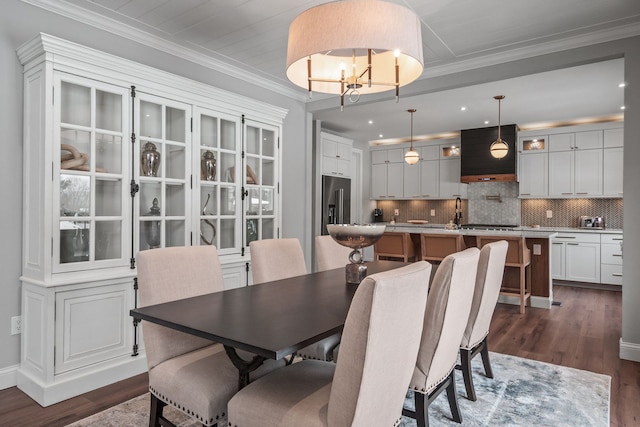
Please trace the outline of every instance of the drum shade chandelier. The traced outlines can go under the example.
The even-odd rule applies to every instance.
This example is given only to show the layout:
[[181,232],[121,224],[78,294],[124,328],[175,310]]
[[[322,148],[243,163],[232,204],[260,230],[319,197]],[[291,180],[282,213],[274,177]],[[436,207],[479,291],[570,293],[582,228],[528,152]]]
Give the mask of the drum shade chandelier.
[[313,91],[340,95],[343,110],[345,94],[352,103],[357,102],[361,94],[376,93],[395,89],[396,102],[399,97],[399,88],[417,79],[422,73],[424,64],[420,20],[412,11],[405,7],[379,0],[347,0],[327,3],[307,10],[295,18],[289,29],[286,76],[293,83],[308,90],[310,98]]
[[507,156],[509,148],[507,143],[501,139],[500,118],[500,106],[501,100],[506,97],[502,95],[497,95],[499,96],[494,96],[494,99],[498,100],[499,105],[498,118],[498,138],[491,144],[490,148],[490,152],[491,156],[497,159],[501,159]]
[[418,162],[420,157],[418,152],[414,149],[413,144],[413,115],[416,111],[416,109],[410,109],[406,110],[411,114],[411,123],[410,144],[411,142],[410,150],[405,153],[404,158],[405,162],[410,165],[414,165]]

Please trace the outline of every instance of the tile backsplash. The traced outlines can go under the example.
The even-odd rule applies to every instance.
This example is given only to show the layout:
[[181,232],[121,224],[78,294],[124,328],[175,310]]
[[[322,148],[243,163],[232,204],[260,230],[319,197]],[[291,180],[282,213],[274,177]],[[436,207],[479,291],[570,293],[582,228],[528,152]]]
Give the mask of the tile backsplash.
[[[518,182],[497,182],[495,183],[473,183],[468,185],[468,199],[462,201],[463,218],[462,223],[529,225],[539,225],[543,227],[577,227],[579,216],[583,215],[604,217],[606,229],[623,229],[623,198],[575,199],[518,199]],[[413,219],[427,220],[433,224],[444,224],[454,219],[455,209],[455,200],[386,200],[377,202],[377,207],[383,209],[383,219],[386,223],[394,217],[394,208],[400,211],[395,221],[404,222]],[[552,211],[552,218],[546,218],[547,210]],[[433,208],[435,216],[429,216]]]

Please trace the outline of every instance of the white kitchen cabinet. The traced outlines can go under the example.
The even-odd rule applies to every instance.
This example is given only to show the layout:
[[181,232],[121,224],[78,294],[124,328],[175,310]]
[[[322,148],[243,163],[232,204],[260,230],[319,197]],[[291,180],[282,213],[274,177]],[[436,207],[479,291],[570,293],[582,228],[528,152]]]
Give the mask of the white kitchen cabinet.
[[321,132],[321,153],[322,151],[321,164],[322,174],[335,176],[350,177],[351,169],[351,156],[353,141],[348,139],[344,138],[324,132]]
[[439,162],[439,192],[441,198],[449,199],[458,197],[463,198],[467,198],[467,184],[460,183],[460,178],[461,164],[459,156],[458,158],[444,159]]
[[404,198],[420,198],[421,194],[421,160],[417,164],[411,165],[405,163],[403,166],[403,192]]
[[578,196],[585,197],[602,195],[603,165],[602,161],[603,149],[593,149],[589,150],[558,151],[549,153],[549,196]]
[[404,158],[402,149],[388,149],[384,150],[373,150],[371,153],[372,158],[371,179],[371,190],[372,198],[377,199],[384,199],[395,198],[400,199],[404,198]]
[[279,180],[280,136],[285,110],[43,34],[18,49],[18,56],[24,68],[24,127],[23,156],[25,175],[30,178],[23,183],[24,197],[21,358],[16,384],[43,407],[147,370],[141,351],[142,345],[129,314],[135,300],[135,260],[138,251],[168,246],[215,244],[219,250],[226,286],[242,282],[249,259],[244,250],[251,239],[277,237],[280,224]]
[[564,241],[560,241],[552,240],[551,249],[551,275],[552,279],[564,280],[566,275],[565,274],[565,251],[566,245]]
[[620,147],[624,147],[624,127],[619,128],[605,129],[603,132],[603,146],[605,149],[609,148]]
[[549,134],[549,151],[552,152],[559,151],[592,149],[603,148],[603,130],[592,130],[588,131],[582,131],[569,133]]
[[420,198],[426,199],[431,198],[439,198],[439,182],[440,160],[422,160],[420,163]]
[[607,284],[622,285],[623,263],[623,234],[603,234],[601,237],[601,283]]
[[606,196],[619,197],[623,197],[623,148],[605,148],[603,151],[603,194]]
[[549,155],[545,152],[524,152],[519,155],[519,169],[518,173],[519,185],[519,192],[520,196],[529,197],[543,197],[548,196],[549,192],[549,182],[548,184],[549,168],[548,161]]
[[553,279],[596,283],[600,283],[600,234],[596,233],[570,233],[562,232],[552,239],[551,273]]

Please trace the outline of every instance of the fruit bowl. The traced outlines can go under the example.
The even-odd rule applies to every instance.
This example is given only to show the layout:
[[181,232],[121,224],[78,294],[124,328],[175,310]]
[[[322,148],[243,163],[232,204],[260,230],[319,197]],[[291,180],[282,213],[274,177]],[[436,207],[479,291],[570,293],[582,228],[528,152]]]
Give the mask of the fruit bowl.
[[383,235],[386,227],[385,225],[371,224],[366,224],[362,225],[356,224],[328,224],[327,228],[331,236],[336,242],[353,250],[348,257],[350,262],[345,268],[346,274],[346,281],[350,284],[358,284],[367,276],[367,267],[364,263],[361,249],[375,244]]

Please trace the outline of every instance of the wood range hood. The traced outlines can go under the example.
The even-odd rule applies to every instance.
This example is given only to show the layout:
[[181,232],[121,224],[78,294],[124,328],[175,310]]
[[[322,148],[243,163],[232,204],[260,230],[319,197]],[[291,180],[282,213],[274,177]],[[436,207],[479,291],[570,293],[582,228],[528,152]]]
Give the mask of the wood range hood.
[[516,166],[517,158],[517,141],[518,125],[512,124],[500,126],[501,137],[509,146],[508,155],[501,159],[497,159],[491,156],[489,148],[492,142],[498,138],[498,126],[491,127],[461,130],[461,182],[466,183],[482,182],[517,181],[517,170]]

